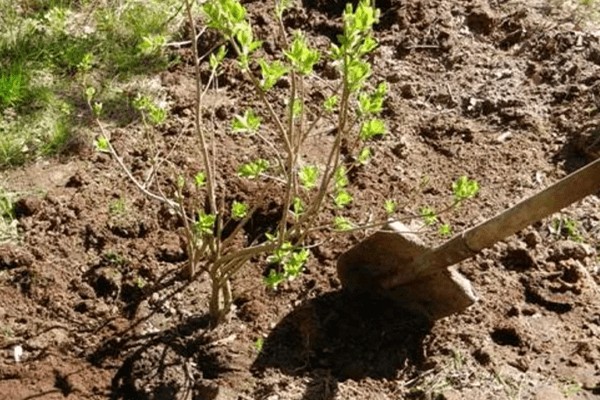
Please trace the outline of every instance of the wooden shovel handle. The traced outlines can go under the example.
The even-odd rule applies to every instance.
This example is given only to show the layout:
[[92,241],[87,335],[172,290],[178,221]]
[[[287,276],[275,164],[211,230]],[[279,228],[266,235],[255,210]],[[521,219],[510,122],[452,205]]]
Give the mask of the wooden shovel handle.
[[402,270],[402,274],[395,277],[386,286],[394,286],[407,282],[407,277],[425,276],[471,257],[483,249],[489,247],[503,239],[583,198],[600,190],[600,158],[557,182],[540,192],[519,202],[519,203],[482,223],[454,237],[442,245],[418,257]]

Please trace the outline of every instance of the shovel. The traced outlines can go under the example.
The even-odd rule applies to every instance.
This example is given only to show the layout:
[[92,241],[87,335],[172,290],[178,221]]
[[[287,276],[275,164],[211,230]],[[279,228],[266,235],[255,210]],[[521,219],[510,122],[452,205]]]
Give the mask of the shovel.
[[337,266],[338,275],[344,288],[356,292],[374,292],[399,302],[402,306],[422,313],[430,319],[435,320],[463,311],[476,302],[477,298],[468,280],[451,266],[475,255],[482,250],[577,201],[600,190],[600,158],[591,163],[536,194],[478,225],[455,236],[445,243],[433,249],[426,246],[410,229],[399,222],[393,222],[347,251],[339,258]]

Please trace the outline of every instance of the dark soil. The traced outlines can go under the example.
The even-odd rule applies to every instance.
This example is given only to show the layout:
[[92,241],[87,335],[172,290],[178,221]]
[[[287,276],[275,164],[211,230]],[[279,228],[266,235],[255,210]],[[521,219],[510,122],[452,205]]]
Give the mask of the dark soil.
[[[312,257],[303,275],[273,293],[260,283],[266,265],[258,260],[241,272],[234,283],[235,307],[226,323],[209,330],[207,278],[188,283],[177,274],[185,262],[176,217],[135,190],[108,156],[86,151],[64,160],[41,161],[20,169],[2,172],[2,187],[25,194],[17,207],[21,241],[0,247],[0,398],[179,399],[523,399],[600,398],[600,260],[600,199],[594,195],[498,244],[458,267],[472,281],[480,300],[465,312],[433,323],[379,299],[344,294],[335,272],[336,257],[367,234],[362,232],[345,235],[323,233],[313,237]],[[600,154],[600,37],[597,29],[585,29],[560,8],[543,1],[512,1],[387,0],[378,2],[383,14],[377,32],[380,45],[374,56],[374,75],[391,86],[384,113],[391,134],[374,144],[375,159],[352,177],[351,189],[356,196],[349,215],[357,221],[383,217],[382,203],[388,198],[398,199],[404,214],[415,214],[424,203],[441,210],[451,194],[450,183],[463,174],[475,179],[482,185],[478,197],[454,214],[442,217],[459,232],[489,217],[584,165]],[[233,114],[256,104],[247,81],[230,64],[220,83],[221,89],[206,102],[219,143],[218,169],[228,178],[226,200],[264,198],[263,206],[247,235],[261,235],[280,214],[262,184],[246,185],[234,175],[238,163],[263,155],[264,150],[254,138],[228,136],[225,128]],[[179,141],[170,161],[191,178],[200,167],[192,131],[193,75],[189,49],[181,49],[182,63],[160,76],[171,103],[172,116],[157,141],[165,149]],[[324,50],[339,31],[344,1],[304,1],[286,15],[287,26],[306,30],[312,43]],[[142,176],[150,164],[142,130],[134,124],[125,128],[111,128],[112,140],[136,176]],[[246,1],[267,53],[274,48],[275,25],[270,16],[271,2]],[[581,242],[554,227],[560,218],[576,221]],[[317,69],[332,82],[336,78],[330,65],[322,61]],[[20,363],[13,361],[13,347],[20,344],[25,352]],[[109,205],[124,198],[125,213],[114,213]],[[159,178],[166,188],[176,171],[167,169]],[[323,133],[308,151],[318,159]],[[315,83],[314,100],[320,102],[325,92]]]

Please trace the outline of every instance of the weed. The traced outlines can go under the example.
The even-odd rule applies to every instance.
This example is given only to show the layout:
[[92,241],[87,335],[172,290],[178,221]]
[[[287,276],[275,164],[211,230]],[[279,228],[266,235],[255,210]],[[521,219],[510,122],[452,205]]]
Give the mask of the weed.
[[16,240],[18,237],[18,229],[17,231],[18,222],[15,215],[15,211],[14,202],[17,194],[11,193],[0,187],[0,244],[10,242]]
[[262,337],[260,337],[256,339],[256,340],[253,344],[254,351],[255,349],[257,353],[258,353],[262,352],[264,345],[264,338]]
[[385,210],[388,215],[393,215],[397,210],[397,202],[393,200],[389,199],[386,199],[384,203],[384,208]]
[[0,218],[7,219],[11,220],[15,218],[14,200],[13,200],[14,194],[8,192],[0,187]]
[[121,216],[125,216],[127,212],[127,205],[126,200],[122,197],[118,197],[120,198],[115,199],[110,202],[108,208],[110,216],[111,215],[117,217]]
[[123,267],[129,264],[129,260],[122,255],[116,252],[112,251],[107,251],[102,256],[104,261],[109,264],[116,266]]
[[137,275],[134,280],[135,285],[140,289],[143,289],[147,284],[146,280],[142,277],[138,275]]
[[572,240],[576,242],[583,242],[583,237],[579,231],[578,222],[572,218],[565,216],[554,218],[552,221],[550,229],[552,233],[558,237],[563,237]]
[[570,382],[569,382],[563,386],[562,391],[565,396],[565,397],[570,398],[578,395],[583,389],[581,383],[574,381]]
[[2,325],[2,326],[0,329],[0,331],[5,338],[9,339],[13,337],[14,337],[14,332],[10,326],[6,325]]

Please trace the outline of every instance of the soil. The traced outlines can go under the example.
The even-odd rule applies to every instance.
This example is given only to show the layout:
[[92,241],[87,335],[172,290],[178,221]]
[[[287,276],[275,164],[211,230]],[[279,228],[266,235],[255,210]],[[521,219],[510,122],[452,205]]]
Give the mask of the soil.
[[[135,190],[109,156],[88,149],[62,159],[46,160],[1,173],[2,187],[21,194],[17,207],[20,241],[0,246],[0,399],[307,399],[600,399],[600,210],[600,197],[592,196],[510,237],[457,267],[472,282],[480,300],[463,313],[432,323],[382,299],[349,295],[342,290],[335,269],[337,257],[369,232],[342,235],[324,232],[311,237],[311,258],[302,276],[272,292],[260,283],[266,265],[257,259],[234,280],[235,307],[225,323],[211,330],[208,318],[208,280],[204,277],[189,283],[178,276],[186,258],[178,232],[178,221],[164,208]],[[391,85],[384,113],[391,134],[375,143],[373,162],[353,175],[350,188],[356,196],[348,216],[356,221],[383,218],[383,200],[397,198],[402,213],[413,216],[424,203],[441,210],[451,196],[450,182],[464,174],[480,182],[481,194],[457,212],[443,217],[458,233],[547,186],[600,155],[600,31],[563,7],[544,1],[379,0],[382,16],[376,32],[380,45],[373,58],[375,78]],[[208,127],[215,130],[220,152],[217,162],[229,199],[253,199],[266,190],[263,184],[245,185],[235,175],[235,165],[268,153],[255,138],[228,135],[226,127],[233,114],[256,104],[247,81],[236,71],[230,58],[218,92],[211,94],[206,109],[216,115]],[[159,179],[165,188],[179,172],[191,178],[201,167],[192,131],[193,77],[189,48],[179,50],[182,62],[160,76],[173,117],[160,129],[156,145],[163,150],[179,143]],[[325,50],[340,29],[343,1],[305,0],[285,16],[286,26],[305,29],[313,45]],[[136,176],[142,176],[151,164],[140,124],[119,125],[109,124],[113,143]],[[270,2],[245,1],[268,56],[275,45],[276,24],[270,16]],[[319,103],[336,78],[333,67],[323,60],[317,67],[326,80],[314,82],[312,98]],[[261,235],[277,217],[276,205],[266,202],[247,234]],[[580,240],[555,228],[560,219],[576,221]],[[324,132],[307,152],[318,159],[322,141],[331,140]],[[24,348],[20,363],[12,358],[15,345]],[[428,235],[432,245],[441,242],[435,235]],[[188,187],[190,199],[198,193]]]

